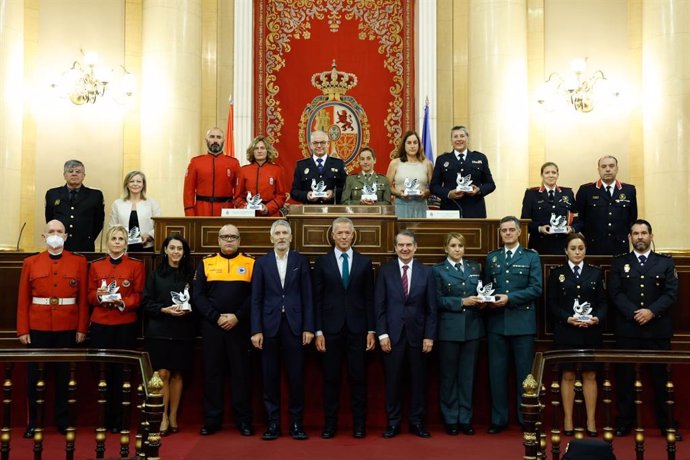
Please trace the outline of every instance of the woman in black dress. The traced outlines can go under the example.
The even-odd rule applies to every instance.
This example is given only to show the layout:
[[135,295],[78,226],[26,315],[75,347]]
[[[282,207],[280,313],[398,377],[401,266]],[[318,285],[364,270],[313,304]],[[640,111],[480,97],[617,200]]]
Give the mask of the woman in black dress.
[[196,321],[190,310],[185,309],[183,303],[186,297],[187,303],[191,298],[190,288],[194,270],[191,259],[189,246],[185,239],[178,235],[173,235],[166,238],[162,245],[161,262],[148,278],[143,296],[143,304],[146,317],[145,340],[146,349],[150,355],[153,368],[157,370],[164,383],[163,392],[164,410],[160,430],[164,436],[178,431],[177,415],[183,386],[182,371],[191,371],[193,364],[194,340],[197,334]]
[[[565,251],[568,261],[563,265],[551,270],[548,282],[547,303],[554,321],[554,343],[556,350],[601,348],[603,329],[601,323],[606,314],[607,302],[604,289],[603,272],[600,268],[584,263],[586,245],[584,236],[578,232],[566,236]],[[587,434],[592,437],[597,436],[595,413],[597,400],[596,364],[582,365],[583,391],[587,416]],[[576,375],[574,365],[562,365],[561,394],[563,402],[564,420],[564,435],[573,435],[573,422],[574,386]],[[580,304],[589,303],[591,307],[591,319],[576,319],[575,300]]]

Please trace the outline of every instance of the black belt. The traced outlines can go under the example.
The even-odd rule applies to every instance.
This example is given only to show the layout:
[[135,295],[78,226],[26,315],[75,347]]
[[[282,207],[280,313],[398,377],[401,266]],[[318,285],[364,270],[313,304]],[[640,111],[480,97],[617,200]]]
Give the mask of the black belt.
[[197,195],[196,198],[197,201],[204,201],[213,203],[216,202],[228,202],[232,201],[233,197],[217,197],[205,196]]

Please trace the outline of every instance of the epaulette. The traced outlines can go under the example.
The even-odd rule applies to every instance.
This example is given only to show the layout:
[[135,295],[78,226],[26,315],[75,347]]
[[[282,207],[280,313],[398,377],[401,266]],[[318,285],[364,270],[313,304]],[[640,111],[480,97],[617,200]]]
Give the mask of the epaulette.
[[668,258],[672,258],[672,255],[667,253],[663,253],[655,252],[655,254],[656,254],[663,257]]
[[499,248],[489,252],[487,255],[488,256],[490,254],[496,253],[500,253],[503,249],[503,247]]
[[536,250],[531,248],[525,248],[527,247],[523,248],[525,251],[534,253],[538,254],[538,250],[537,252]]
[[432,266],[436,267],[434,266],[438,266],[442,267],[445,266],[445,259],[444,261],[437,263]]
[[537,191],[542,187],[538,186],[533,187],[527,188],[527,190],[533,191]]
[[613,255],[614,260],[615,259],[623,257],[628,255],[631,253],[625,253],[621,254]]
[[138,262],[143,263],[143,260],[138,258],[132,257],[128,255],[126,256],[131,260]]

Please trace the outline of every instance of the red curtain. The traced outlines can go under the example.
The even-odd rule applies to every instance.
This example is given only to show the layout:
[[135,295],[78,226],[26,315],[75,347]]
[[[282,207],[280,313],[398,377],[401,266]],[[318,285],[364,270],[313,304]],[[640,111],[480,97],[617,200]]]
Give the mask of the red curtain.
[[[369,145],[375,150],[377,158],[376,170],[385,174],[390,158],[405,131],[414,127],[414,0],[320,0],[302,1],[280,0],[254,0],[255,22],[254,135],[262,134],[271,139],[279,154],[277,162],[285,168],[287,181],[291,182],[295,161],[309,155],[308,143],[311,131],[321,128],[327,131],[331,140],[330,153],[344,159],[350,173],[357,171],[357,156],[362,146]],[[312,84],[312,76],[319,87]]]

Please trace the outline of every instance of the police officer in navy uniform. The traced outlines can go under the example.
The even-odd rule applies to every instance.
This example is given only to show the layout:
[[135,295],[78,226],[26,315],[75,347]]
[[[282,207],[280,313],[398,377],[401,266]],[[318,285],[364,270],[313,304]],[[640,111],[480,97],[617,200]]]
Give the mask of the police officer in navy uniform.
[[[548,254],[558,255],[562,254],[566,236],[572,231],[571,224],[575,210],[575,198],[571,188],[561,187],[556,184],[559,174],[558,166],[552,162],[546,162],[541,166],[542,186],[527,189],[523,197],[521,219],[532,219],[528,226],[529,236],[528,246],[543,255]],[[565,221],[567,233],[551,233],[551,220],[552,214]]]
[[99,190],[88,188],[82,184],[85,177],[85,168],[82,162],[77,160],[70,160],[64,163],[64,177],[66,181],[66,185],[48,190],[45,196],[45,221],[58,220],[63,223],[69,236],[65,242],[65,248],[69,251],[94,251],[96,238],[103,228],[105,214],[103,193]]
[[[488,432],[495,435],[506,429],[508,424],[509,409],[507,384],[508,380],[509,357],[513,357],[516,373],[517,395],[522,394],[522,383],[530,372],[534,353],[534,339],[536,332],[536,320],[535,301],[542,295],[542,272],[540,258],[536,251],[524,248],[519,244],[520,228],[518,219],[513,216],[506,216],[500,220],[499,229],[503,247],[488,254],[485,269],[485,283],[492,283],[497,300],[486,304],[490,387],[491,391],[491,422]],[[520,401],[518,396],[517,409],[519,421],[523,421],[519,408]]]
[[[616,312],[616,348],[631,350],[670,350],[673,333],[673,323],[670,312],[678,294],[678,279],[673,259],[669,256],[652,251],[653,234],[651,225],[647,220],[635,220],[630,228],[629,239],[633,246],[633,251],[613,259],[608,280],[609,293]],[[620,364],[616,366],[617,386],[617,403],[616,436],[624,436],[630,433],[635,419],[634,388],[634,370],[632,364]],[[668,428],[676,428],[676,422],[668,423],[665,386],[668,379],[666,366],[661,364],[650,365],[650,372],[654,393],[656,421],[664,436]],[[676,433],[676,440],[680,440],[680,435]]]
[[[339,158],[327,155],[329,143],[328,135],[322,131],[315,131],[311,133],[310,146],[313,155],[309,158],[299,160],[295,166],[291,194],[291,198],[304,204],[341,204],[341,197],[347,176],[344,162]],[[326,197],[314,197],[311,186],[313,179],[318,183],[322,180],[326,187]]]
[[[441,210],[460,210],[460,217],[471,218],[487,218],[484,197],[494,191],[496,187],[491,174],[487,157],[483,153],[476,151],[471,151],[466,147],[469,140],[469,130],[463,126],[454,126],[451,131],[451,139],[453,146],[453,150],[438,157],[436,161],[430,186],[431,193],[441,198]],[[456,190],[458,173],[464,176],[470,175],[472,180],[472,192],[461,192]]]
[[635,186],[617,181],[618,164],[617,159],[609,154],[599,159],[598,166],[600,177],[598,181],[580,186],[576,198],[576,206],[578,213],[578,218],[575,224],[575,230],[584,234],[587,239],[587,247],[590,254],[609,255],[617,255],[629,252],[628,237],[628,231],[631,225],[637,218],[637,208],[636,191]]

